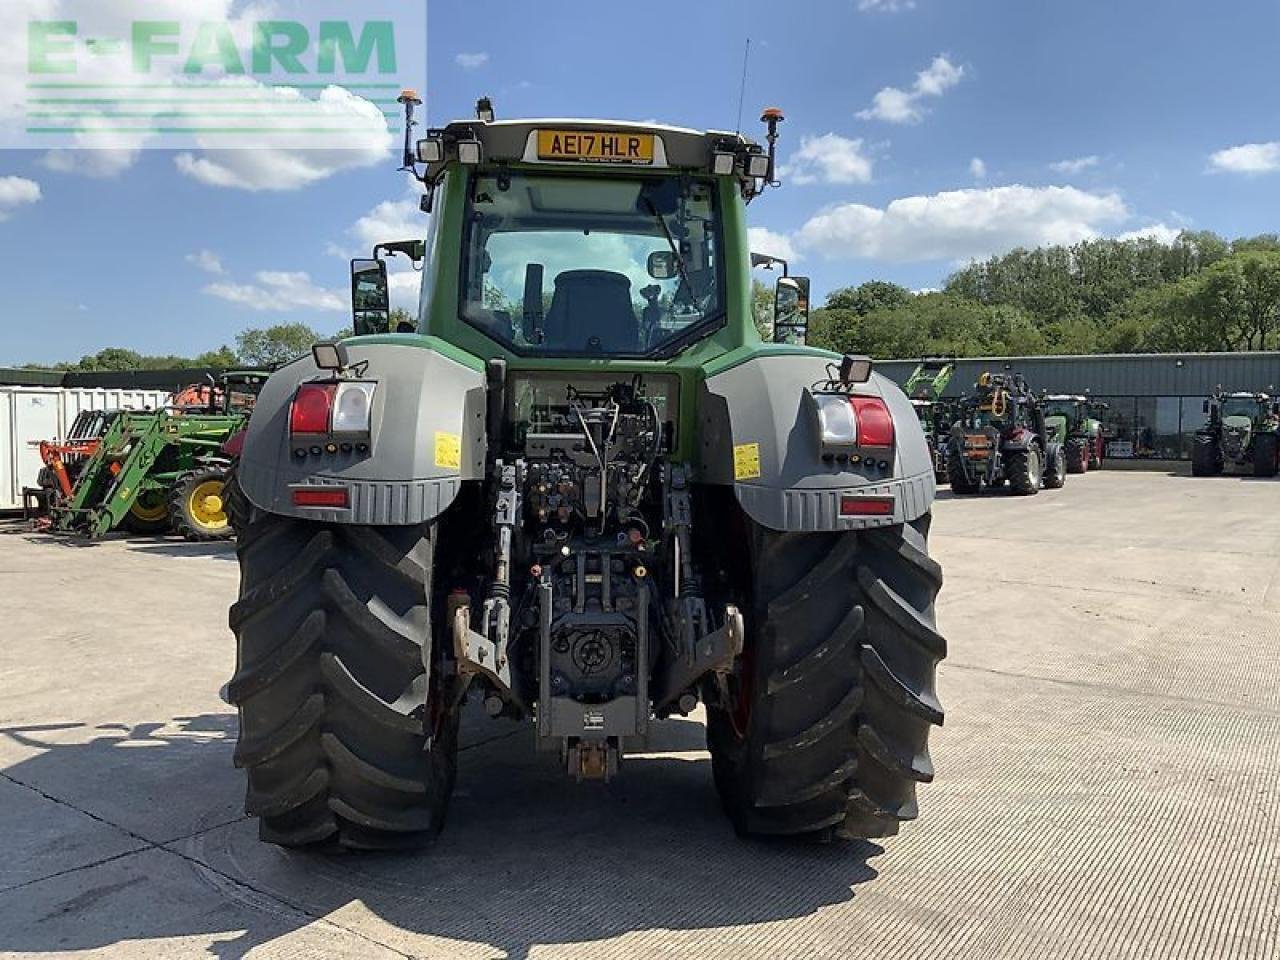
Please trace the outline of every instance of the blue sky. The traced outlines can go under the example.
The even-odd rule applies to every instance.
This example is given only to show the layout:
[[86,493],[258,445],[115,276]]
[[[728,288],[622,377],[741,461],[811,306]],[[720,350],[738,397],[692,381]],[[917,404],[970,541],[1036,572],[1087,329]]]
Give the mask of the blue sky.
[[[796,255],[795,271],[812,274],[819,297],[834,287],[884,277],[918,289],[937,286],[958,263],[1019,245],[1146,231],[1165,237],[1184,227],[1237,236],[1280,230],[1280,102],[1273,89],[1280,6],[1274,0],[1044,3],[1025,0],[810,0],[768,4],[755,0],[650,0],[645,4],[433,0],[429,7],[429,121],[468,115],[478,94],[492,95],[500,116],[602,116],[724,128],[735,124],[744,42],[753,38],[743,126],[752,131],[762,105],[784,107],[784,185],[750,207],[757,248]],[[277,156],[219,175],[179,166],[169,150],[100,158],[70,173],[38,151],[0,151],[0,275],[6,295],[0,311],[0,364],[75,358],[108,346],[191,354],[227,343],[243,328],[297,320],[327,332],[345,325],[346,257],[367,247],[369,238],[426,229],[392,159],[320,157],[305,166],[306,185],[296,186]]]

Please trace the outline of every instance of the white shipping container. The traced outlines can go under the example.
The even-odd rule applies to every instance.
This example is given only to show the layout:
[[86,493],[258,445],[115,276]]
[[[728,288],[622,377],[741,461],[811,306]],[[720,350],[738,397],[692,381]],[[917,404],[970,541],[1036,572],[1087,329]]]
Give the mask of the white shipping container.
[[16,510],[22,507],[21,491],[25,487],[34,487],[42,464],[33,442],[62,437],[81,410],[140,410],[160,408],[167,403],[170,393],[158,390],[76,388],[65,388],[0,385],[0,510]]

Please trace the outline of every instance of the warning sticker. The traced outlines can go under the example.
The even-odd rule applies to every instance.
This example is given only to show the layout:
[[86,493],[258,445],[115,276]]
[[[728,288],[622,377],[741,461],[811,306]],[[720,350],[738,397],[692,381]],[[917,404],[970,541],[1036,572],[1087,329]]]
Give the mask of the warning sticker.
[[436,466],[445,468],[460,469],[461,463],[461,439],[459,435],[443,432],[435,432],[434,458]]
[[760,455],[759,443],[734,445],[734,474],[735,480],[744,480],[761,478]]

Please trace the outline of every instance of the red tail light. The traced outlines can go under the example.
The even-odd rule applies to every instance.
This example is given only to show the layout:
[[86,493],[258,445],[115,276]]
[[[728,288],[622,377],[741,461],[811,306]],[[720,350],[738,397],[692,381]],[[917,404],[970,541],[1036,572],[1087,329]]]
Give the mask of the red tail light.
[[878,397],[851,396],[850,401],[854,409],[857,425],[858,446],[863,447],[889,448],[893,446],[895,438],[893,421],[884,401]]
[[345,487],[322,487],[318,488],[301,488],[292,490],[292,501],[295,506],[308,507],[345,508],[349,507],[349,490]]
[[894,497],[879,497],[846,495],[841,498],[840,512],[842,516],[893,516],[895,505]]
[[299,386],[292,404],[290,416],[290,431],[294,434],[324,434],[329,432],[331,413],[337,386],[333,384],[305,383]]

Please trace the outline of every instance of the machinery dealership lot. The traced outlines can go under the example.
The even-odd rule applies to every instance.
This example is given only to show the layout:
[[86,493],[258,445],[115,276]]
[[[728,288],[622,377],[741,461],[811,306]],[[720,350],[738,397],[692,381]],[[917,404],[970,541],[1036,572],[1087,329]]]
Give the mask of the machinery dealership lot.
[[625,759],[636,774],[607,784],[574,784],[553,757],[531,751],[532,729],[468,714],[448,828],[432,849],[417,855],[347,857],[294,854],[256,840],[256,825],[242,815],[244,775],[231,767],[237,716],[218,696],[235,665],[225,618],[238,581],[232,545],[115,538],[91,544],[34,535],[17,522],[0,527],[0,671],[7,693],[0,705],[0,923],[2,955],[486,957],[722,956],[727,957],[1274,957],[1279,947],[1280,557],[1274,482],[1236,476],[1205,478],[1103,470],[1032,498],[938,499],[931,546],[947,575],[937,616],[950,650],[938,673],[948,720],[930,747],[939,780],[921,794],[922,818],[888,840],[813,848],[738,839],[718,808],[699,718],[660,723],[656,752]]

